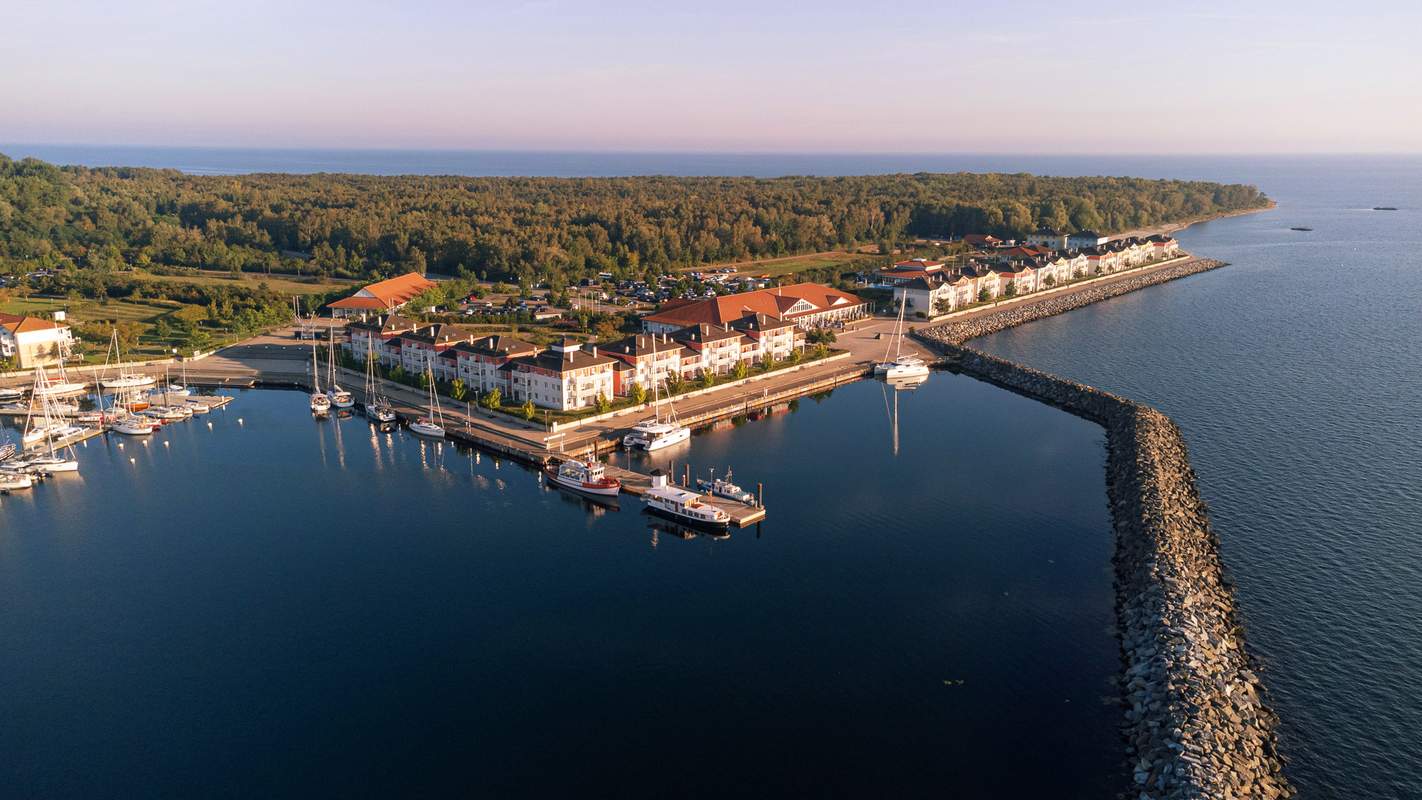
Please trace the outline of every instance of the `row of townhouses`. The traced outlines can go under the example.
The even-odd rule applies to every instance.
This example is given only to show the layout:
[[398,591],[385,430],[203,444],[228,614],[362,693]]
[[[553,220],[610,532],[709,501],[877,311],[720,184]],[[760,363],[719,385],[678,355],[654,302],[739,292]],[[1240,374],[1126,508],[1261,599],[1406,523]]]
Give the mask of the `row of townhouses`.
[[698,323],[668,332],[639,334],[609,343],[582,344],[567,338],[545,349],[506,335],[477,335],[455,325],[420,323],[391,314],[350,323],[347,349],[359,360],[371,352],[383,366],[400,366],[408,373],[424,372],[428,366],[441,381],[462,380],[466,386],[483,394],[498,389],[505,399],[518,403],[530,400],[539,407],[566,410],[588,407],[600,396],[609,399],[631,393],[634,384],[649,390],[654,386],[664,386],[673,375],[686,381],[706,374],[727,375],[743,362],[749,367],[769,357],[780,361],[805,346],[805,333],[796,322],[762,313],[751,313],[722,324]]
[[[1023,295],[1089,277],[1105,275],[1175,257],[1180,254],[1178,243],[1171,236],[1160,235],[1147,238],[1134,237],[1107,241],[1085,248],[1056,248],[1036,242],[999,246],[987,241],[988,250],[962,267],[950,267],[942,262],[919,258],[900,262],[870,278],[878,287],[893,289],[895,303],[904,302],[910,312],[929,317],[958,310],[974,303],[1010,295]],[[1093,239],[1098,237],[1090,232],[1078,235]]]

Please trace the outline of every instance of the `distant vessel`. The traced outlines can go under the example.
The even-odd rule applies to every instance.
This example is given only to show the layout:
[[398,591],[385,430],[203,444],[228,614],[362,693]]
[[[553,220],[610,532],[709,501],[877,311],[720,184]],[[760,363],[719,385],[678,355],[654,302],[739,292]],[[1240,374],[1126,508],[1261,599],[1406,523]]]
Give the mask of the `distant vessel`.
[[1377,206],[1372,209],[1378,211],[1395,211],[1399,209],[1396,207],[1384,206]]
[[[896,323],[892,341],[886,351],[884,360],[875,364],[874,372],[887,379],[895,379],[929,375],[930,369],[922,359],[912,355],[901,354],[903,334],[902,329],[906,309],[907,293],[903,293],[901,301],[901,306]],[[889,358],[891,350],[895,356],[891,361]]]
[[1297,231],[1305,231],[1303,232],[1313,231],[1313,228],[1304,226],[1297,226],[1295,227],[1291,227],[1290,230]]
[[620,480],[605,475],[605,464],[595,460],[587,462],[570,459],[555,466],[551,465],[545,468],[545,474],[549,480],[558,485],[575,491],[599,496],[616,497],[621,490]]
[[707,502],[703,496],[695,492],[670,485],[666,475],[658,471],[653,473],[651,486],[642,497],[649,511],[700,527],[723,530],[728,526],[730,519],[727,513]]

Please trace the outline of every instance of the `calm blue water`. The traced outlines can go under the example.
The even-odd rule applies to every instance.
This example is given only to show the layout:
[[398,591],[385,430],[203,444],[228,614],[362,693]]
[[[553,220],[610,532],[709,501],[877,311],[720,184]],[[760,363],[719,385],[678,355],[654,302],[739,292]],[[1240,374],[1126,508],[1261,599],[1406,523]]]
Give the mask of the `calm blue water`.
[[[1252,646],[1264,658],[1292,775],[1307,797],[1419,797],[1422,771],[1422,629],[1422,249],[1422,158],[1265,161],[1231,177],[1257,183],[1281,204],[1276,211],[1197,226],[1180,236],[1189,250],[1229,261],[1233,266],[1126,296],[978,341],[978,347],[1154,404],[1180,423],[1239,592]],[[1369,211],[1374,205],[1398,206],[1397,212]],[[1314,227],[1311,233],[1289,231],[1290,226]]]
[[853,154],[569,152],[521,151],[276,149],[0,143],[0,152],[12,158],[35,157],[58,164],[171,168],[195,174],[355,172],[369,174],[590,177],[645,175],[718,176],[846,175],[925,172],[1026,172],[1045,175],[1109,175],[1212,180],[1239,182],[1249,175],[1259,179],[1306,164],[1311,172],[1352,172],[1351,164],[1386,164],[1388,159],[1375,157],[1294,159],[1260,157],[1178,156],[1070,156],[1003,154]]
[[884,387],[860,382],[783,415],[701,435],[657,461],[735,468],[745,483],[764,482],[772,515],[758,530],[735,530],[723,541],[653,527],[630,497],[608,512],[541,485],[535,472],[486,456],[373,433],[361,419],[313,424],[299,393],[246,391],[226,411],[163,430],[148,443],[95,440],[79,450],[84,472],[0,500],[0,794],[42,797],[145,796],[960,796],[1110,797],[1121,775],[1118,709],[1110,704],[1120,652],[1112,633],[1111,548],[1100,428],[968,379],[942,373],[900,401],[901,449],[893,454]]

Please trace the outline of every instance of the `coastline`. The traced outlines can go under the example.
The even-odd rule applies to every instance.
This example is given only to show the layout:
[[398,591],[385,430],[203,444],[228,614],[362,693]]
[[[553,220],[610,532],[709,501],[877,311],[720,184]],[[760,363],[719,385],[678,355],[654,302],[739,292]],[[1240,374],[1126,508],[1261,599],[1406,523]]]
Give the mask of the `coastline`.
[[1187,220],[1160,224],[1113,234],[1111,238],[1116,239],[1132,237],[1147,237],[1157,235],[1173,234],[1187,229],[1195,225],[1222,219],[1270,211],[1276,209],[1279,203],[1271,198],[1266,206],[1217,213]]
[[1183,434],[1166,415],[1143,404],[965,347],[971,339],[1162,282],[1227,265],[1213,259],[1199,259],[1174,269],[969,320],[912,331],[912,335],[942,355],[949,368],[1100,424],[1107,434],[1107,488],[1115,536],[1117,632],[1122,654],[1123,735],[1132,789],[1140,799],[1178,797],[1295,797],[1296,791],[1286,778],[1277,740],[1278,719],[1268,704],[1256,661],[1247,647],[1233,589],[1219,553],[1219,541],[1198,490]]

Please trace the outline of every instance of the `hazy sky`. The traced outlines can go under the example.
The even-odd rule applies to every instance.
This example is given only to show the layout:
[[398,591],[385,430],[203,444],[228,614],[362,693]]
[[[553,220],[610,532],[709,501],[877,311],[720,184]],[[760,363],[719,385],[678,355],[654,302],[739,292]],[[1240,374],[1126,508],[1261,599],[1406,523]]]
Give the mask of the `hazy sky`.
[[0,142],[270,146],[640,150],[945,152],[1357,152],[1422,150],[1422,3],[1253,2],[1203,3],[1106,2],[896,2],[892,0],[637,2],[396,2],[268,0],[86,2],[6,0],[0,21]]

